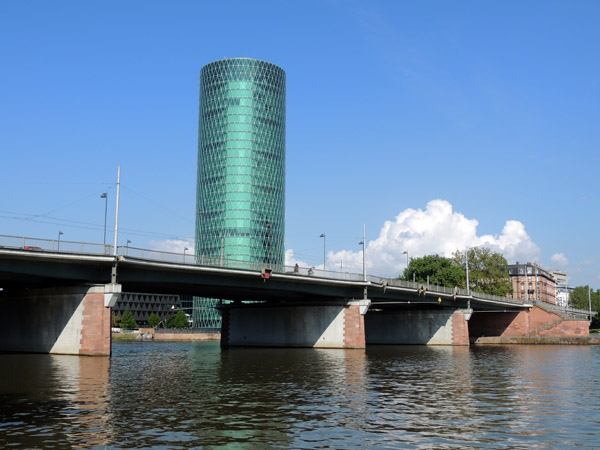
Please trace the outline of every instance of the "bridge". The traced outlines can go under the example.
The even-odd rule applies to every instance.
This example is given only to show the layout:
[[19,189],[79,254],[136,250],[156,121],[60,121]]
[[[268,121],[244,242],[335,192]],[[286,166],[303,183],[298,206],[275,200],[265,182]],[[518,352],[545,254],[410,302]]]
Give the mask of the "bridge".
[[247,345],[274,346],[362,348],[367,344],[423,344],[466,345],[476,336],[548,334],[589,334],[589,326],[584,311],[565,311],[540,303],[523,303],[518,300],[459,289],[373,276],[258,263],[165,252],[122,246],[115,249],[109,245],[8,236],[0,236],[0,305],[7,316],[5,323],[16,324],[0,341],[0,350],[27,351],[86,354],[110,354],[110,309],[121,291],[190,295],[233,300],[220,306],[223,320],[222,346]]

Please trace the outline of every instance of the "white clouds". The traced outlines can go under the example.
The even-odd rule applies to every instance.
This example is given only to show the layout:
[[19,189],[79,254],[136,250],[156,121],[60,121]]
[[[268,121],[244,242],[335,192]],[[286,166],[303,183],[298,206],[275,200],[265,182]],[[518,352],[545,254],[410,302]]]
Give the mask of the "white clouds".
[[563,268],[567,266],[569,261],[568,262],[568,258],[563,254],[565,253],[557,253],[553,255],[552,255],[550,259],[552,263],[556,265],[559,268]]
[[530,262],[539,260],[540,250],[538,246],[533,242],[526,232],[524,224],[518,221],[512,220],[508,220],[505,225],[500,236],[485,235],[480,238],[478,246],[484,246],[488,247],[494,251],[502,253],[510,263],[518,262]]
[[166,252],[179,253],[183,253],[185,248],[189,249],[188,250],[189,254],[193,254],[194,250],[194,242],[191,240],[168,240],[164,241],[150,241],[151,249]]
[[[427,203],[425,209],[407,209],[401,212],[392,220],[384,222],[376,239],[368,242],[366,250],[367,272],[374,275],[390,276],[399,276],[406,266],[406,250],[410,257],[418,257],[428,254],[438,254],[449,257],[457,250],[463,250],[469,247],[485,246],[504,255],[509,263],[520,262],[530,262],[539,260],[540,250],[527,233],[523,224],[515,220],[508,220],[499,234],[477,236],[478,220],[465,217],[462,213],[456,212],[448,201],[437,199]],[[328,251],[327,256],[327,269],[338,271],[342,262],[344,272],[362,273],[362,252],[359,248],[355,250]],[[182,254],[186,246],[192,254],[194,246],[193,240],[167,240],[150,242],[153,249]],[[298,259],[291,248],[285,251],[285,265],[290,266],[297,264],[303,268],[311,265]],[[551,257],[551,262],[562,268],[568,264],[568,260],[564,254],[558,253]],[[315,268],[322,268],[321,264]]]
[[285,251],[285,265],[288,266],[293,266],[297,264],[301,267],[306,267],[310,266],[305,262],[300,260],[295,259],[294,250],[290,249],[289,249]]
[[[429,202],[424,210],[407,209],[399,213],[393,221],[386,221],[381,228],[378,238],[367,243],[367,269],[369,273],[387,276],[398,276],[406,266],[406,254],[402,253],[407,250],[410,257],[417,257],[429,254],[438,254],[449,257],[457,250],[462,250],[468,247],[485,246],[503,254],[511,264],[516,261],[533,261],[539,259],[540,249],[530,238],[521,222],[513,220],[508,220],[499,235],[477,235],[478,220],[466,218],[463,214],[454,211],[452,206],[448,201],[436,199]],[[343,260],[344,270],[360,273],[362,269],[362,252],[344,250],[339,252],[328,252],[328,265],[333,267]]]

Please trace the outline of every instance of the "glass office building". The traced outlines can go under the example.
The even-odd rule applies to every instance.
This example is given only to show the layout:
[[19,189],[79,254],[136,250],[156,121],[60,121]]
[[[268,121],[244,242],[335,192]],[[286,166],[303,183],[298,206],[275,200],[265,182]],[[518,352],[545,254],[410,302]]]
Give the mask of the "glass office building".
[[[196,225],[196,257],[208,261],[236,261],[236,266],[245,261],[269,264],[284,264],[285,129],[286,77],[284,70],[271,63],[247,58],[234,58],[214,62],[202,67],[200,75],[200,90]],[[213,301],[203,299],[195,302],[196,315],[195,326],[209,326]]]

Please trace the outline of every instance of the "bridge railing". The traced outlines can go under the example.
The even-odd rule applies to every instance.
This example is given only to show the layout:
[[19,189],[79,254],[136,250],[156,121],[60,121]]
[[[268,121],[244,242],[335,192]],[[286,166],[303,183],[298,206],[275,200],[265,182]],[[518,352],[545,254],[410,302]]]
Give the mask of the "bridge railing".
[[[276,273],[323,278],[346,281],[362,281],[364,275],[360,274],[337,271],[330,271],[309,267],[301,267],[245,261],[236,259],[202,255],[196,255],[192,252],[183,253],[144,249],[127,246],[119,246],[116,253],[121,256],[153,261],[220,268],[221,267],[259,271],[264,268],[269,269]],[[113,255],[113,245],[83,242],[0,235],[0,248],[19,249],[31,251],[54,252],[87,255]],[[367,275],[367,281],[377,284],[415,289],[425,288],[430,292],[449,294],[456,293],[461,296],[468,296],[469,292],[465,289],[460,289],[404,280]],[[472,298],[477,299],[497,301],[515,304],[524,304],[523,300],[470,291]],[[576,316],[589,315],[589,311],[573,309],[567,309],[542,302],[544,306],[554,309],[565,314]]]
[[[571,308],[567,307],[567,308],[539,301],[532,302],[543,309],[547,311],[556,313],[561,314],[570,318],[579,319],[590,316],[590,311],[585,309]],[[593,311],[591,314],[595,316],[597,313]]]
[[271,264],[258,261],[247,261],[231,258],[227,258],[218,256],[196,255],[190,252],[182,253],[143,249],[127,246],[118,246],[118,254],[127,257],[163,262],[219,268],[223,267],[227,268],[240,269],[259,271],[264,268],[269,269],[275,273],[303,276],[312,276],[321,278],[334,279],[348,281],[363,281],[362,274],[344,272],[328,271],[311,267],[299,267],[276,264]]
[[84,242],[60,240],[55,240],[25,237],[21,237],[4,235],[0,235],[0,247],[12,249],[22,249],[32,251],[43,251],[67,253],[78,254],[101,255],[108,255],[112,254],[112,245],[108,245]]

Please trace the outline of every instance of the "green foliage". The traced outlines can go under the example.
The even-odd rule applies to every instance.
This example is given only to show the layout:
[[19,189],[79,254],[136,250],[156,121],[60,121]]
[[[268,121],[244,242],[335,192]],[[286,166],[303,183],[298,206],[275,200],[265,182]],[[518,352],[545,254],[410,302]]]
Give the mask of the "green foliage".
[[461,286],[465,285],[464,274],[460,266],[454,263],[451,259],[438,255],[425,255],[425,256],[411,259],[408,266],[404,271],[403,278],[409,280],[413,280],[413,274],[416,281],[426,283],[428,275],[430,284],[450,287]]
[[132,314],[127,308],[123,314],[123,315],[119,324],[120,328],[131,329],[138,328],[138,324],[137,323],[134,319]]
[[[468,249],[469,284],[469,288],[473,291],[486,293],[495,295],[504,296],[512,292],[512,287],[508,273],[507,262],[503,255],[499,253],[493,252],[488,248],[484,247]],[[456,250],[453,256],[453,261],[460,266],[466,274],[465,263],[465,253]]]
[[161,319],[160,318],[158,314],[154,313],[152,313],[148,318],[148,323],[150,327],[155,327],[159,324]]
[[188,319],[184,311],[180,310],[176,315],[171,315],[167,317],[166,322],[166,328],[185,328],[189,326]]
[[[589,310],[590,304],[590,300],[588,292],[590,286],[586,285],[587,286],[578,286],[572,291],[569,297],[569,307],[576,308],[585,310]],[[591,290],[591,309],[597,313],[592,320],[592,326],[596,326],[600,325],[600,290],[595,291]]]
[[111,326],[114,327],[118,327],[121,320],[121,317],[114,312],[112,312],[111,317]]

